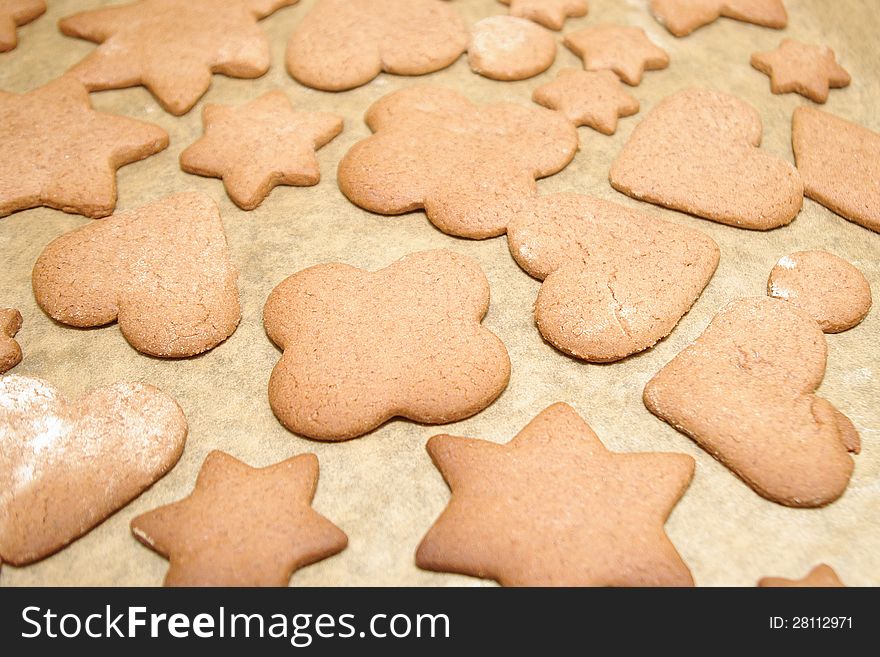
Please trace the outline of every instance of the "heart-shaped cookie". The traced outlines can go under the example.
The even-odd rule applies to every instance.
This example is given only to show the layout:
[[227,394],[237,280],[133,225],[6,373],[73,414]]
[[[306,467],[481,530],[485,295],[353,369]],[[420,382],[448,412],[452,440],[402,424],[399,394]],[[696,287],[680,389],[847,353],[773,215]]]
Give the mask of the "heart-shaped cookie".
[[508,242],[513,257],[529,274],[544,281],[535,306],[535,321],[544,338],[564,353],[592,362],[614,361],[648,348],[669,334],[683,315],[687,313],[715,272],[719,259],[719,249],[713,240],[702,233],[600,199],[578,194],[559,194],[537,198],[524,205],[508,226]]
[[727,466],[762,496],[790,507],[815,507],[830,503],[844,493],[855,465],[848,452],[859,452],[859,435],[850,421],[826,400],[814,394],[825,373],[827,347],[825,337],[815,320],[786,301],[765,297],[734,301],[719,312],[702,335],[661,370],[644,388],[644,402],[650,411],[696,441],[704,449]]
[[11,375],[0,379],[0,495],[0,559],[15,565],[26,565],[48,556],[80,537],[145,490],[174,466],[182,453],[187,433],[187,421],[175,400],[153,387],[136,383],[120,383],[96,389],[78,401],[68,401],[50,383],[34,378]]
[[803,184],[797,170],[789,163],[759,149],[762,136],[762,124],[758,112],[744,101],[720,92],[693,89],[675,93],[656,106],[636,129],[612,166],[609,178],[613,188],[632,197],[729,225],[756,230],[766,230],[789,224],[799,214],[803,201]]
[[218,209],[211,197],[198,193],[182,193],[84,226],[59,237],[47,246],[35,264],[32,279],[36,301],[56,321],[78,327],[98,327],[117,320],[124,336],[138,351],[160,357],[187,357],[212,349],[234,332],[240,319],[236,269],[231,260]]

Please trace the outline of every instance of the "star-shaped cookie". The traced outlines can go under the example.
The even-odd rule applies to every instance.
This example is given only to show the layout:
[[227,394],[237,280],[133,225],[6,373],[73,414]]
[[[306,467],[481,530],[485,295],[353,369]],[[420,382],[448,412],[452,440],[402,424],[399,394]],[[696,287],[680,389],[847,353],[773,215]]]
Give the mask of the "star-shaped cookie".
[[539,87],[533,93],[533,99],[536,103],[561,112],[574,124],[580,126],[588,126],[606,135],[615,134],[618,118],[637,114],[640,107],[638,100],[624,90],[619,78],[612,71],[585,71],[567,68],[560,71],[555,80]]
[[168,146],[168,134],[158,126],[121,116],[98,112],[92,108],[87,91],[78,81],[64,75],[42,87],[21,95],[0,91],[0,217],[29,208],[45,206],[94,218],[110,215],[116,204],[116,169],[161,151]]
[[131,523],[132,532],[141,542],[170,560],[170,566],[164,582],[165,586],[287,586],[294,571],[338,553],[348,545],[345,533],[310,507],[318,482],[318,458],[312,454],[303,454],[265,468],[253,468],[220,451],[213,451],[206,458],[191,495],[184,499],[138,516]]
[[771,89],[774,94],[796,92],[818,103],[826,103],[830,88],[843,88],[850,84],[851,78],[848,72],[837,63],[834,51],[830,47],[807,44],[791,39],[784,39],[776,50],[766,52],[754,53],[751,57],[751,66],[771,77]]
[[336,137],[343,130],[343,119],[336,115],[320,112],[295,111],[287,96],[282,91],[272,91],[242,106],[207,105],[203,111],[204,136],[186,149],[179,158],[183,170],[194,174],[222,178],[230,198],[243,210],[251,210],[257,207],[276,185],[308,186],[317,184],[321,177],[315,151]]
[[799,580],[795,580],[778,577],[766,577],[761,579],[758,584],[759,587],[776,588],[798,588],[802,587],[819,588],[836,588],[845,587],[845,585],[840,579],[837,574],[831,567],[826,564],[820,564],[812,569],[807,576]]
[[664,532],[664,523],[689,484],[694,470],[694,460],[687,455],[667,453],[620,454],[608,451],[588,425],[567,404],[557,403],[543,411],[506,445],[440,434],[428,440],[428,452],[453,492],[451,502],[420,544],[416,557],[418,567],[494,579],[507,586],[693,586],[691,573]]
[[561,30],[568,17],[581,17],[588,14],[588,0],[498,0],[503,3],[510,6],[510,15],[528,19],[554,30]]
[[670,62],[668,54],[649,39],[642,28],[609,24],[601,24],[565,35],[564,44],[584,61],[584,69],[592,71],[611,69],[628,85],[634,86],[639,85],[646,70],[658,70],[666,68]]
[[6,52],[15,48],[18,42],[16,31],[17,27],[29,23],[43,14],[46,10],[46,4],[44,0],[0,0],[0,52]]
[[62,19],[58,26],[64,34],[89,40],[102,45],[70,70],[91,91],[122,88],[140,85],[147,87],[166,110],[177,116],[188,112],[210,86],[213,72],[239,78],[256,78],[267,72],[271,62],[268,40],[257,22],[284,6],[295,4],[297,0],[139,0],[131,3],[81,12]]

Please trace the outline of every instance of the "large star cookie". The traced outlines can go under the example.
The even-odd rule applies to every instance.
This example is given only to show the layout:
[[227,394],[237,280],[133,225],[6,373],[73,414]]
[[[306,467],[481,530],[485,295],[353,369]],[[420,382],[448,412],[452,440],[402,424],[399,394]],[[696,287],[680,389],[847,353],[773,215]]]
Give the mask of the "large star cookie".
[[650,8],[655,17],[674,35],[679,37],[686,36],[698,28],[713,22],[722,16],[767,27],[781,29],[787,26],[787,14],[782,0],[651,0]]
[[654,376],[644,388],[644,402],[651,412],[691,438],[765,498],[791,507],[818,507],[836,500],[846,490],[855,464],[849,452],[859,452],[859,435],[851,421],[815,392],[825,372],[827,349],[825,337],[815,320],[783,300],[766,297],[735,300],[719,312],[702,335]]
[[268,40],[257,22],[284,6],[295,4],[297,0],[139,0],[133,3],[85,11],[62,19],[58,25],[64,34],[85,39],[101,44],[94,52],[72,68],[71,72],[93,91],[143,85],[151,91],[165,109],[175,115],[185,114],[210,87],[212,72],[242,78],[256,78],[267,72],[271,62]]
[[25,209],[44,206],[97,218],[111,214],[116,204],[116,168],[143,159],[166,148],[168,144],[168,134],[157,126],[125,117],[95,111],[83,86],[74,79],[64,76],[30,92],[20,95],[0,91],[0,217]]
[[842,88],[848,86],[851,80],[849,73],[837,63],[834,52],[831,48],[803,43],[792,39],[784,39],[776,50],[767,52],[754,53],[751,58],[751,66],[771,77],[771,89],[774,94],[796,92],[818,103],[826,103],[830,88]]
[[138,516],[131,523],[132,532],[140,542],[171,560],[164,586],[287,586],[294,571],[338,553],[346,547],[348,539],[343,531],[311,508],[318,481],[318,458],[312,454],[303,454],[264,468],[253,468],[222,452],[214,451],[205,460],[191,495],[184,499]]
[[284,351],[269,380],[269,402],[278,419],[291,431],[320,440],[342,440],[357,437],[398,416],[429,424],[441,424],[461,420],[483,410],[499,396],[509,381],[510,363],[507,350],[498,337],[480,324],[489,307],[489,287],[485,275],[474,260],[443,249],[412,254],[375,273],[337,263],[314,266],[289,277],[273,290],[265,306],[264,321],[268,337]]
[[43,14],[46,10],[46,4],[44,0],[0,0],[0,52],[6,52],[15,48],[18,42],[16,28],[34,20]]
[[494,579],[506,586],[693,586],[691,574],[664,531],[664,523],[691,481],[695,461],[687,455],[667,453],[614,453],[607,450],[584,420],[569,406],[558,402],[542,412],[506,445],[440,434],[428,440],[428,452],[452,491],[452,500],[418,547],[416,558],[418,567]]
[[580,126],[588,126],[603,134],[610,135],[615,133],[619,118],[637,114],[640,107],[639,101],[625,91],[617,75],[608,70],[596,71],[585,71],[567,68],[561,70],[556,79],[535,89],[532,97],[534,102],[549,108],[559,111],[574,124]]
[[815,108],[799,107],[793,112],[792,127],[792,143],[798,170],[803,178],[805,195],[845,218],[876,232],[880,232],[880,134],[861,126]]
[[561,30],[567,18],[585,16],[588,12],[588,0],[498,0],[503,3],[510,6],[510,14],[514,16],[528,19],[554,30]]
[[185,150],[180,157],[181,168],[189,173],[222,178],[230,198],[242,209],[251,210],[257,207],[276,185],[310,186],[320,181],[320,171],[315,151],[336,137],[343,130],[343,119],[336,115],[320,112],[295,111],[287,96],[282,91],[272,91],[242,106],[207,105],[203,111],[204,136]]
[[55,320],[71,326],[90,327],[102,326],[118,320],[120,329],[130,344],[141,352],[160,357],[189,357],[213,348],[234,332],[240,318],[236,269],[231,260],[219,212],[213,200],[199,193],[182,193],[118,214],[99,222],[93,222],[59,237],[46,247],[34,266],[32,278],[35,297],[41,308]]
[[71,543],[143,492],[172,468],[182,453],[187,433],[187,421],[176,402],[158,389],[137,383],[120,383],[95,389],[79,400],[67,400],[54,386],[40,379],[11,375],[0,378],[0,497],[0,558],[5,562],[22,566],[37,561]]
[[584,68],[589,71],[612,70],[627,84],[633,86],[640,84],[645,71],[665,69],[669,64],[669,56],[665,51],[650,40],[642,28],[609,24],[603,24],[587,28],[565,35],[564,44],[583,60]]
[[469,31],[455,6],[438,0],[319,0],[291,35],[286,54],[288,72],[299,82],[310,87],[332,91],[346,90],[365,84],[383,72],[401,75],[419,75],[439,70],[453,63],[466,50]]
[[749,229],[766,230],[788,224],[799,214],[803,201],[803,185],[796,169],[790,164],[759,148],[763,130],[760,116],[754,108],[735,97],[720,92],[692,89],[676,93],[656,105],[636,128],[610,169],[609,180],[614,188],[632,197],[722,223]]
[[384,214],[400,214],[423,208],[429,220],[442,231],[453,235],[479,239],[504,234],[511,212],[521,201],[532,197],[536,190],[535,179],[551,175],[567,167],[578,149],[577,129],[562,115],[544,108],[503,103],[476,106],[455,91],[441,87],[411,87],[383,97],[368,110],[365,121],[375,134],[355,144],[341,161],[338,170],[338,182],[341,190],[352,202],[367,210]]
[[579,194],[556,194],[537,198],[513,217],[508,228],[508,241],[513,258],[530,274],[543,281],[534,309],[536,324],[546,340],[565,353],[590,362],[611,362],[649,348],[668,335],[694,303],[715,272],[719,259],[719,248],[706,234],[609,202]]
[[758,584],[759,587],[774,588],[836,588],[845,587],[845,585],[840,579],[835,571],[829,566],[825,564],[819,564],[811,570],[809,574],[800,580],[789,579],[780,577],[766,577],[761,579]]

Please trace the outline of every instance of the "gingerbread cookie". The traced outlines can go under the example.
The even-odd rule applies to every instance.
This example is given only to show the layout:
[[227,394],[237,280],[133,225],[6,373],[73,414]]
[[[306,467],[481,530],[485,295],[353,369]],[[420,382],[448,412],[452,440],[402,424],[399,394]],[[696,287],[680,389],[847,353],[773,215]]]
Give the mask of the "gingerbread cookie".
[[308,186],[318,184],[321,172],[314,152],[340,134],[343,128],[343,119],[336,115],[320,112],[295,111],[287,96],[282,91],[273,91],[239,107],[208,105],[203,110],[204,136],[185,150],[179,158],[183,171],[200,175],[222,178],[230,198],[243,210],[251,210],[257,207],[276,185]]
[[632,197],[729,225],[756,230],[766,230],[789,224],[801,210],[803,199],[803,183],[792,165],[759,149],[762,136],[762,122],[756,110],[737,98],[720,92],[694,89],[676,93],[659,103],[636,128],[624,148],[613,163],[609,178],[613,188]]
[[535,319],[542,336],[555,347],[572,356],[592,362],[610,362],[649,348],[668,335],[696,300],[715,272],[719,259],[719,249],[712,239],[702,233],[599,199],[577,194],[560,194],[538,198],[518,212],[508,225],[508,241],[513,258],[530,274],[544,281],[535,304]]
[[615,133],[619,117],[635,115],[640,109],[639,101],[624,90],[618,77],[612,71],[585,71],[567,68],[561,70],[555,80],[535,89],[532,96],[533,101],[543,106],[559,111],[577,126],[588,126],[603,134],[610,135]]
[[674,35],[678,37],[686,36],[698,28],[711,23],[721,17],[726,17],[767,27],[781,29],[787,26],[787,13],[782,0],[651,0],[650,7],[656,19]]
[[295,79],[306,86],[329,91],[348,90],[365,84],[383,72],[401,75],[421,75],[442,69],[450,65],[466,50],[468,34],[465,24],[455,7],[438,0],[319,0],[291,35],[286,54],[287,69]]
[[830,47],[807,44],[791,39],[784,39],[776,50],[767,52],[754,53],[751,58],[751,66],[771,77],[771,90],[775,95],[793,92],[800,94],[818,103],[826,103],[830,88],[843,88],[850,84],[851,78],[847,71],[837,63],[834,52]]
[[587,15],[589,6],[586,0],[498,0],[504,4],[510,6],[510,15],[531,20],[553,30],[561,30],[567,18],[572,17],[581,17]]
[[0,0],[0,52],[6,52],[15,48],[18,42],[16,28],[31,22],[46,12],[46,4],[44,0]]
[[880,232],[880,160],[880,134],[820,110],[807,107],[799,107],[794,111],[792,130],[793,149],[798,169],[803,178],[806,195],[836,213],[851,221],[876,232]]
[[35,296],[40,307],[56,321],[76,327],[98,327],[117,321],[125,338],[138,351],[158,357],[182,357],[191,356],[213,348],[234,332],[240,318],[237,285],[237,271],[231,260],[217,206],[209,197],[198,193],[182,193],[84,226],[59,237],[47,246],[35,264],[32,277]]
[[642,28],[609,24],[603,24],[582,29],[566,35],[564,39],[565,45],[583,60],[584,68],[589,71],[612,70],[627,84],[633,86],[640,84],[645,70],[664,70],[669,64],[669,55],[649,39]]
[[847,487],[854,465],[848,451],[858,452],[858,439],[850,422],[826,400],[813,394],[824,376],[827,348],[825,338],[816,321],[786,301],[765,297],[742,299],[728,304],[713,320],[702,336],[661,370],[645,387],[644,400],[648,410],[689,436],[765,498],[791,507],[818,507],[836,500]]
[[798,580],[794,580],[777,577],[766,577],[761,579],[758,584],[759,587],[776,588],[780,587],[795,588],[836,588],[845,587],[845,585],[831,567],[825,564],[818,564],[805,578]]
[[98,388],[76,402],[66,399],[52,385],[40,379],[10,375],[0,379],[0,482],[0,553],[2,561],[20,566],[40,560],[79,538],[152,485],[173,467],[183,451],[188,423],[176,402],[156,388],[136,383],[120,383]]
[[690,483],[694,469],[694,459],[679,453],[616,453],[608,451],[589,426],[569,405],[558,402],[543,411],[506,445],[440,434],[428,440],[428,452],[452,491],[451,501],[417,548],[416,563],[421,568],[493,579],[506,586],[693,586],[692,575],[664,531],[664,523]]
[[556,56],[556,43],[551,33],[544,28],[527,19],[510,16],[491,16],[478,22],[473,26],[468,47],[468,62],[473,71],[487,78],[504,81],[519,80],[530,78],[544,71],[551,66]]
[[397,416],[428,424],[441,424],[461,420],[487,408],[507,386],[511,366],[506,348],[497,336],[479,324],[489,308],[489,287],[485,276],[474,260],[446,250],[414,253],[373,274],[339,263],[314,266],[289,277],[274,289],[265,306],[264,321],[268,337],[285,352],[269,378],[269,402],[278,419],[293,432],[320,440],[343,440],[361,436]]
[[577,129],[558,113],[542,108],[503,103],[477,106],[455,91],[441,87],[410,87],[383,97],[368,110],[365,120],[375,134],[355,144],[341,161],[338,170],[338,186],[352,202],[367,210],[383,214],[400,214],[423,208],[429,220],[442,231],[452,235],[480,239],[504,234],[509,216],[518,203],[533,196],[536,190],[535,179],[551,175],[561,170],[571,162],[578,148]]
[[122,88],[143,85],[153,94],[165,110],[175,115],[186,114],[209,89],[213,72],[239,78],[258,78],[268,71],[271,61],[269,42],[257,22],[282,7],[295,4],[297,0],[151,0],[138,0],[130,3],[85,11],[63,18],[58,25],[65,35],[86,39],[101,45],[90,55],[71,69],[71,73],[83,82],[90,91]]
[[21,362],[22,358],[22,352],[20,347],[14,338],[22,326],[23,320],[21,315],[18,310],[10,308],[2,308],[0,311],[0,374],[7,372]]
[[128,118],[95,111],[83,86],[72,78],[65,76],[22,95],[0,92],[0,218],[20,210],[45,206],[94,218],[104,217],[113,211],[116,201],[116,169],[155,154],[168,146],[168,134],[158,126]]
[[131,521],[132,532],[139,541],[170,560],[170,566],[164,581],[164,586],[277,586],[287,586],[294,571],[340,552],[348,545],[346,533],[310,507],[318,484],[318,458],[312,454],[303,454],[263,468],[253,468],[223,452],[213,451],[207,457],[199,473],[194,490],[187,498],[140,515]]
[[861,322],[867,315],[872,305],[871,287],[862,272],[845,260],[825,251],[802,251],[781,258],[771,272],[768,283],[768,295],[788,301],[815,319],[825,333],[836,333],[848,330]]

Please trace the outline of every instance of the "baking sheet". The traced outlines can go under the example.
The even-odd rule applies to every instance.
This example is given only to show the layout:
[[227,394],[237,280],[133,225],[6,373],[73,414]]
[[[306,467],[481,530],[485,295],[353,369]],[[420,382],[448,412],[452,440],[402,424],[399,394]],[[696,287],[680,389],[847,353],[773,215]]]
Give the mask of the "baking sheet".
[[[449,85],[478,102],[505,100],[529,104],[532,90],[580,61],[561,44],[555,65],[541,76],[522,82],[493,82],[471,73],[464,58],[446,70],[419,79],[383,75],[362,88],[337,95],[303,88],[286,75],[283,60],[288,34],[314,3],[305,0],[262,21],[272,43],[273,69],[260,80],[237,80],[215,75],[210,92],[183,118],[167,115],[144,88],[94,93],[95,108],[156,122],[169,132],[172,144],[165,152],[120,170],[118,210],[135,207],[174,192],[199,189],[218,201],[234,259],[240,270],[242,324],[226,343],[200,357],[175,361],[148,358],[129,347],[116,326],[83,331],[55,324],[35,305],[29,281],[32,265],[48,241],[90,220],[47,209],[29,210],[0,220],[0,304],[19,307],[26,323],[17,337],[26,355],[14,373],[47,378],[71,397],[122,379],[154,384],[177,398],[189,420],[189,439],[179,464],[150,490],[62,552],[27,568],[2,567],[0,585],[160,585],[168,563],[133,539],[127,525],[135,515],[188,494],[207,452],[218,448],[258,467],[307,451],[317,453],[322,468],[315,507],[346,531],[351,541],[345,552],[295,573],[292,585],[492,585],[474,578],[421,571],[414,564],[415,547],[448,500],[448,490],[423,448],[429,436],[444,432],[506,442],[547,405],[560,400],[572,404],[613,451],[684,451],[697,459],[695,480],[667,523],[667,531],[700,585],[752,585],[763,575],[800,577],[821,560],[832,565],[849,585],[880,585],[880,407],[878,399],[880,308],[875,308],[860,327],[829,338],[828,370],[819,392],[855,421],[864,447],[845,496],[823,510],[794,510],[765,501],[685,437],[652,416],[640,402],[644,383],[705,328],[713,315],[731,298],[764,294],[767,275],[778,257],[799,249],[825,248],[855,263],[870,279],[875,297],[880,297],[880,237],[809,201],[793,225],[766,233],[743,231],[643,204],[613,191],[606,180],[610,164],[646,110],[674,91],[696,85],[730,92],[758,107],[765,123],[764,148],[790,161],[790,119],[793,108],[810,102],[797,95],[772,96],[767,77],[748,66],[751,52],[775,48],[783,35],[832,46],[854,79],[851,88],[832,92],[825,110],[880,131],[877,35],[880,16],[871,0],[786,0],[791,24],[784,33],[723,19],[681,40],[670,36],[647,12],[647,1],[592,0],[589,17],[568,20],[564,32],[607,21],[642,26],[673,58],[669,70],[647,73],[641,86],[630,91],[642,102],[642,114],[622,120],[613,138],[580,128],[581,152],[563,172],[538,183],[541,192],[575,191],[600,196],[707,232],[723,252],[717,275],[671,336],[651,351],[612,365],[589,365],[570,359],[543,342],[533,323],[532,308],[539,285],[515,265],[502,238],[478,242],[445,236],[419,212],[397,217],[372,216],[349,203],[335,185],[335,165],[350,146],[370,133],[361,119],[370,103],[396,89],[423,83]],[[478,259],[491,282],[492,304],[485,324],[507,344],[514,367],[509,387],[497,402],[473,419],[435,429],[398,419],[362,438],[339,444],[313,442],[290,434],[274,418],[267,402],[267,379],[280,354],[265,336],[260,315],[268,294],[284,277],[313,264],[337,261],[375,270],[410,252],[442,246]],[[205,103],[242,103],[278,87],[300,108],[344,114],[345,132],[318,153],[324,180],[314,188],[277,188],[257,211],[242,212],[226,196],[220,181],[182,173],[177,155],[201,134],[201,109]],[[55,78],[94,48],[90,43],[62,36],[55,25],[63,15],[112,2],[54,0],[45,16],[19,30],[20,47],[0,57],[0,88],[21,93]],[[493,0],[456,0],[455,4],[469,22],[508,10]]]

